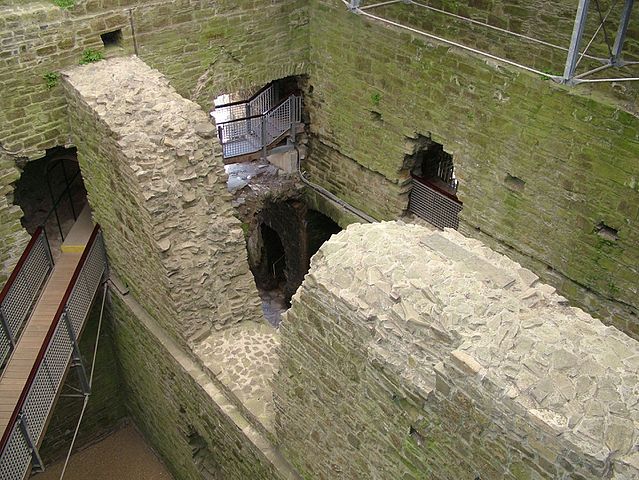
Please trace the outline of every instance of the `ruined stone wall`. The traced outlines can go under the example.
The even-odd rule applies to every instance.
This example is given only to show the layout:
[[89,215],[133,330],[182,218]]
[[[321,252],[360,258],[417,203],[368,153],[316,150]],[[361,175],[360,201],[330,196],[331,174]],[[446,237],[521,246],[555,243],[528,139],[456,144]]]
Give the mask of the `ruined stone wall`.
[[[412,153],[416,134],[428,135],[452,154],[460,184],[458,195],[465,205],[460,217],[463,231],[471,235],[481,234],[497,248],[511,250],[522,262],[563,290],[563,294],[635,336],[639,333],[637,282],[639,259],[639,162],[639,124],[636,93],[624,85],[594,89],[582,85],[570,90],[526,72],[503,66],[383,25],[348,12],[340,1],[311,1],[311,69],[306,105],[310,115],[311,153],[303,166],[316,182],[380,219],[398,218],[409,201],[400,187],[409,179],[403,164],[405,155]],[[375,171],[384,181],[373,181],[369,192],[344,181],[342,172],[350,172],[366,186]],[[618,240],[610,240],[596,234],[601,223],[618,230]],[[525,182],[512,185],[511,176]],[[389,191],[397,198],[388,201]]]
[[[209,108],[215,95],[229,89],[260,86],[278,77],[306,72],[308,51],[308,31],[305,2],[298,0],[272,2],[267,5],[248,2],[213,3],[202,0],[159,1],[115,0],[77,0],[74,9],[61,9],[48,0],[17,2],[8,0],[0,3],[0,80],[4,94],[0,98],[0,151],[8,155],[0,166],[0,217],[4,220],[0,248],[0,279],[8,275],[26,241],[20,233],[19,212],[12,204],[12,183],[15,179],[14,165],[20,159],[35,159],[44,156],[44,150],[71,142],[64,95],[58,77],[60,70],[78,64],[88,49],[102,52],[106,57],[135,53],[167,75],[180,94],[195,99],[205,108]],[[100,35],[120,29],[122,33],[121,46],[105,50]]]
[[631,479],[639,475],[639,422],[636,415],[639,344],[614,328],[606,326],[568,303],[529,271],[477,242],[454,232],[434,232],[415,225],[384,223],[352,226],[326,243],[312,260],[311,268],[281,326],[280,372],[275,381],[278,437],[284,452],[305,478],[340,479],[579,479]]
[[24,228],[21,227],[20,219],[23,215],[21,208],[13,203],[14,198],[13,191],[13,183],[19,178],[20,172],[16,167],[14,159],[10,156],[5,154],[0,149],[0,284],[4,285],[10,274],[15,264],[20,257],[29,240],[29,236]]
[[126,403],[130,414],[177,480],[217,480],[236,479],[267,480],[293,479],[279,463],[266,457],[273,454],[272,448],[215,386],[205,373],[150,321],[141,321],[141,314],[119,297],[113,295],[110,316],[114,324],[114,338],[118,362],[123,375]]
[[70,70],[65,76],[73,136],[95,220],[102,225],[112,267],[149,311],[170,331],[188,341],[208,336],[211,329],[261,316],[259,299],[246,260],[246,252],[240,222],[233,215],[214,126],[209,122],[207,114],[196,105],[177,94],[166,78],[135,57],[113,59]]

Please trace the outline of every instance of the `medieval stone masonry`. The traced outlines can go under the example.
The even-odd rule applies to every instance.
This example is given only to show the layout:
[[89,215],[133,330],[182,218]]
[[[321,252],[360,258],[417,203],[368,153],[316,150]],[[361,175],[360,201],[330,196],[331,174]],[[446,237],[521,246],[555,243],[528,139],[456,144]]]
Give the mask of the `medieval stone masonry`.
[[[203,0],[0,0],[0,280],[6,281],[30,238],[23,181],[31,165],[45,164],[62,151],[78,166],[94,222],[101,225],[109,262],[109,279],[94,388],[77,442],[84,447],[129,421],[134,423],[176,480],[360,480],[637,479],[639,470],[639,81],[565,85],[546,78],[558,74],[567,52],[523,39],[530,35],[561,46],[569,44],[578,0],[434,0],[393,2],[355,13],[341,0],[207,1]],[[215,97],[247,98],[268,84],[280,79],[303,100],[303,128],[281,144],[270,167],[263,158],[251,168],[273,174],[270,182],[258,187],[245,176],[233,190],[227,182],[234,173],[222,151],[212,111]],[[457,230],[441,230],[408,212],[414,179],[425,175],[424,158],[433,153],[451,163],[446,198],[460,206]],[[78,402],[64,397],[55,409],[41,449],[46,464],[63,456],[74,432]],[[284,293],[281,324],[266,321],[274,312],[257,275],[270,275]],[[418,34],[420,30],[527,64],[544,76]],[[634,6],[629,23],[623,58],[639,62],[639,10]],[[101,305],[95,304],[85,332],[96,332]],[[596,7],[617,12],[624,4],[601,0]],[[489,30],[437,9],[499,28]],[[606,49],[593,43],[592,55],[607,56]],[[80,350],[91,351],[93,341],[82,337]]]

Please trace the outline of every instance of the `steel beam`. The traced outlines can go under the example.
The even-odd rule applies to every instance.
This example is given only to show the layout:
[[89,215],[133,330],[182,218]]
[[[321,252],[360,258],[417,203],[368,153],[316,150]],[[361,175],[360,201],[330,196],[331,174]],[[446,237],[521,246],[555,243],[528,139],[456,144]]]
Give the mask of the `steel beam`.
[[24,412],[20,412],[17,421],[21,430],[25,440],[28,446],[31,451],[33,466],[33,470],[38,471],[44,471],[44,464],[39,453],[37,445],[31,435],[26,421]]
[[634,0],[625,0],[625,2],[622,13],[612,52],[611,65],[619,66],[623,64],[621,57],[622,51],[633,6]]
[[68,314],[67,314],[66,309],[62,314],[66,323],[67,330],[73,347],[72,353],[71,366],[76,367],[83,394],[88,396],[91,392],[91,388],[80,353],[77,337],[75,333]]
[[15,347],[15,339],[11,331],[10,325],[9,325],[3,312],[0,306],[0,323],[9,342],[10,346],[10,352],[12,352]]
[[573,79],[579,54],[579,49],[587,19],[590,0],[579,0],[579,2],[576,15],[570,44],[567,56],[562,82],[565,83],[570,83]]

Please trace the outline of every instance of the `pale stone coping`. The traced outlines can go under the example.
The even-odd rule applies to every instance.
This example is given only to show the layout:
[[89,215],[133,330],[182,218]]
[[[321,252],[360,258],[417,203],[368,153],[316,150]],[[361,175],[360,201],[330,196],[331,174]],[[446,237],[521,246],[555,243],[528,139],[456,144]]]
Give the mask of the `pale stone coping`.
[[[179,332],[188,343],[204,338],[213,330],[261,316],[260,300],[246,261],[246,250],[240,222],[233,214],[215,127],[205,112],[195,103],[179,95],[166,77],[135,56],[114,58],[68,69],[62,73],[64,86],[71,104],[71,113],[75,115],[74,136],[85,134],[93,139],[89,132],[82,132],[82,118],[95,123],[103,132],[103,144],[110,148],[105,163],[112,162],[132,181],[127,186],[130,197],[140,206],[138,213],[145,233],[139,240],[154,256],[149,259],[158,274],[151,281],[164,287],[172,305],[180,317]],[[114,236],[120,232],[100,200],[104,192],[91,191],[92,179],[86,176],[96,220],[102,224],[108,243],[117,244]],[[117,268],[125,263],[140,260],[128,258],[122,241],[120,247],[112,250]],[[92,144],[84,145],[81,137],[76,139],[81,164],[90,158]],[[129,281],[140,290],[145,280],[137,272],[131,272]],[[158,318],[170,323],[174,318]]]
[[237,405],[246,410],[245,414],[254,418],[258,428],[262,428],[271,439],[275,436],[275,413],[273,403],[272,379],[279,366],[279,355],[277,350],[280,344],[279,331],[263,321],[259,322],[248,321],[213,333],[204,340],[192,346],[193,351],[201,365],[214,376],[216,380],[222,384],[229,397],[237,402]]
[[400,222],[384,222],[379,224],[353,225],[330,239],[313,258],[303,288],[324,288],[364,319],[372,333],[369,354],[383,360],[406,381],[426,394],[435,387],[435,372],[443,366],[449,366],[476,380],[477,385],[527,414],[529,421],[544,430],[561,436],[587,455],[602,461],[614,460],[620,470],[639,467],[639,455],[636,451],[639,434],[639,343],[612,327],[607,327],[581,310],[573,307],[550,286],[540,283],[537,276],[506,257],[454,231],[434,232],[417,225],[407,225]]
[[231,401],[227,397],[211,378],[208,373],[191,358],[159,325],[130,294],[122,295],[117,288],[112,288],[111,293],[118,296],[127,306],[145,328],[150,335],[156,338],[166,351],[195,382],[208,394],[210,398],[230,420],[264,456],[284,478],[292,480],[301,480],[297,473],[282,456],[276,446],[248,420],[242,414],[236,405]]

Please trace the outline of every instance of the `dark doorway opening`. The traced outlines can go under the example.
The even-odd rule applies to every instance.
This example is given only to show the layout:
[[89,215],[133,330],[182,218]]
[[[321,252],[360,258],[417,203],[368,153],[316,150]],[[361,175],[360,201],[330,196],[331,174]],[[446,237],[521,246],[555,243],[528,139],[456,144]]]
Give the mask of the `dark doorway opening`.
[[25,165],[22,173],[15,185],[14,203],[22,208],[24,215],[21,221],[24,228],[31,234],[40,226],[44,227],[54,255],[87,203],[87,195],[77,159],[76,149],[57,147],[46,151],[45,157],[29,162]]
[[265,260],[264,263],[266,270],[266,274],[261,277],[262,282],[258,286],[266,290],[271,290],[283,287],[287,280],[287,266],[285,250],[279,235],[273,229],[263,223],[260,228],[262,237]]
[[307,223],[308,254],[309,260],[332,235],[338,233],[342,230],[341,227],[330,218],[317,211],[308,209],[307,214]]
[[267,202],[250,223],[247,238],[247,246],[249,263],[260,296],[265,317],[274,327],[279,325],[282,313],[290,307],[291,298],[301,284],[309,269],[310,259],[319,249],[324,242],[341,229],[333,220],[317,211],[308,209],[305,203],[298,198],[289,198],[288,200],[277,202]]

